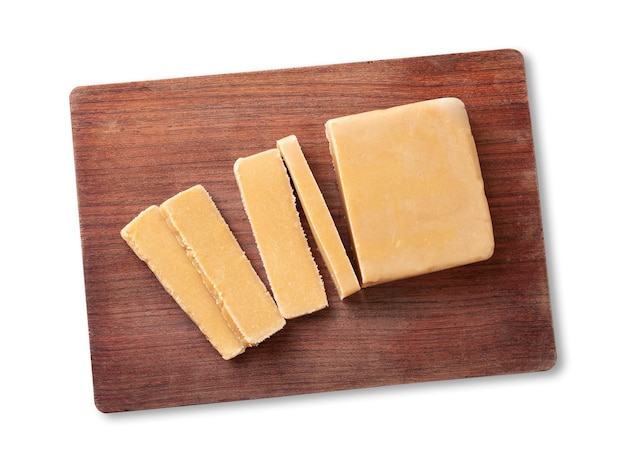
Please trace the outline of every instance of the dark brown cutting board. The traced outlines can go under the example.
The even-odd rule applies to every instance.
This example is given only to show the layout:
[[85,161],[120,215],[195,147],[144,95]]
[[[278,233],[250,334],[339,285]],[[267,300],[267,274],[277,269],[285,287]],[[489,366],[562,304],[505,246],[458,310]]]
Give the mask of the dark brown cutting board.
[[[95,403],[102,412],[158,408],[397,384],[548,370],[556,360],[534,152],[523,56],[515,50],[491,51],[223,75],[83,87],[75,88],[70,97]],[[120,237],[119,230],[149,204],[157,204],[198,182],[207,188],[263,280],[267,282],[242,205],[232,170],[235,159],[274,147],[277,139],[295,133],[325,196],[351,257],[352,253],[323,126],[329,118],[443,96],[457,96],[465,102],[476,141],[494,226],[496,251],[489,261],[365,289],[341,302],[313,242],[312,247],[326,285],[330,307],[312,315],[289,321],[286,327],[259,346],[228,362],[221,358]]]

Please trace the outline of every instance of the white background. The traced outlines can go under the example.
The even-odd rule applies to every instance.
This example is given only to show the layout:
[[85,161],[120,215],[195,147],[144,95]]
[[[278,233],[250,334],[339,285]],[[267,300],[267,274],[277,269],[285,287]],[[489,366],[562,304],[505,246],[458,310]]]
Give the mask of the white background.
[[[382,2],[344,6],[338,1],[291,3],[225,1],[207,8],[189,1],[3,2],[0,8],[0,183],[1,193],[0,400],[0,460],[183,460],[187,457],[239,460],[571,460],[626,460],[624,379],[625,275],[625,119],[624,24],[618,1],[561,2],[558,8],[545,1]],[[544,373],[399,386],[335,393],[107,415],[96,410],[93,399],[68,96],[74,86],[496,49],[515,48],[525,54],[558,353],[558,366]]]

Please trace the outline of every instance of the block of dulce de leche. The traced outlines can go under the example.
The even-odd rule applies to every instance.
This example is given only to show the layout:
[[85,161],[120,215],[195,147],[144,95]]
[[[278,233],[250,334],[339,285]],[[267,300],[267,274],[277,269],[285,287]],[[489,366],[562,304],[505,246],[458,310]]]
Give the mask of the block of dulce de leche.
[[317,311],[326,307],[328,303],[323,282],[304,233],[296,206],[296,201],[284,163],[278,149],[271,149],[260,153],[239,159],[234,163],[234,171],[241,196],[269,282],[276,303],[284,318],[290,319]]
[[494,252],[494,238],[491,218],[475,143],[464,103],[456,98],[440,98],[335,118],[326,122],[326,133],[358,263],[361,280],[364,287],[489,259]]
[[291,135],[276,141],[295,188],[301,205],[316,243],[333,281],[339,296],[342,299],[360,290],[360,285],[327,205],[295,135]]
[[166,200],[160,207],[161,212],[181,245],[185,248],[188,257],[202,277],[203,281],[218,303],[226,320],[247,346],[256,345],[282,328],[285,324],[285,320],[281,315],[274,301],[248,259],[207,191],[200,185],[196,185]]
[[157,206],[151,206],[142,212],[121,230],[121,236],[140,259],[146,263],[165,289],[192,320],[224,359],[231,359],[246,350],[244,344],[229,326],[210,292],[206,288],[200,275],[193,266],[184,249],[179,244],[161,214]]

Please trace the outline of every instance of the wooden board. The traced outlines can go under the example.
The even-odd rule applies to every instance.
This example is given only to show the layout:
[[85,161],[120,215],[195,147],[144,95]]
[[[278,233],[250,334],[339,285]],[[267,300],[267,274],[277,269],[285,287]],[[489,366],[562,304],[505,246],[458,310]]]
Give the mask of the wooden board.
[[[75,88],[70,97],[95,403],[102,412],[156,408],[449,379],[549,370],[556,360],[532,134],[523,56],[513,50],[491,51],[223,75],[83,87]],[[119,236],[120,229],[149,204],[156,204],[199,182],[207,188],[263,280],[267,282],[239,196],[232,168],[234,159],[274,147],[276,140],[290,134],[297,135],[352,257],[347,230],[323,126],[328,118],[443,96],[457,96],[466,103],[479,154],[494,225],[496,251],[489,261],[365,289],[341,302],[315,246],[311,243],[329,294],[330,308],[289,322],[285,328],[259,346],[228,362],[221,358]]]

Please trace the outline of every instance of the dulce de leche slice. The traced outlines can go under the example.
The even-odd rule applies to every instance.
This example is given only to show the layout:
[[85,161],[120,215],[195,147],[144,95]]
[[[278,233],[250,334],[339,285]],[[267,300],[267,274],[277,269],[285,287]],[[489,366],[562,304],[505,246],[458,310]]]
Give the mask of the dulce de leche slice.
[[200,274],[206,286],[213,295],[232,329],[239,334],[246,345],[256,345],[285,326],[285,320],[280,314],[274,301],[252,266],[209,194],[201,185],[196,185],[170,198],[161,205],[161,212],[181,245],[185,248],[187,255]]
[[243,202],[266,272],[274,298],[283,316],[288,319],[311,313],[326,307],[328,303],[323,283],[302,228],[289,178],[278,149],[272,149],[267,151],[239,159],[234,163],[234,171]]
[[295,135],[291,135],[277,141],[277,145],[288,170],[313,236],[339,295],[340,300],[360,290],[360,286],[325,200],[315,179]]
[[157,206],[151,206],[142,212],[121,230],[121,236],[140,259],[146,263],[165,289],[197,326],[224,359],[230,359],[244,351],[245,347],[237,335],[233,332],[223,316],[213,297],[206,288],[199,274],[188,259],[185,251],[179,244],[163,218]]
[[464,103],[456,98],[442,98],[331,119],[326,124],[326,132],[364,287],[488,259],[494,251],[493,229],[476,148]]

